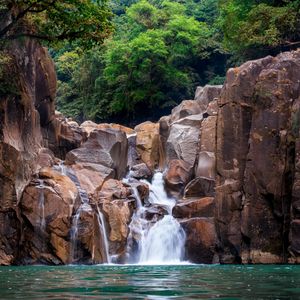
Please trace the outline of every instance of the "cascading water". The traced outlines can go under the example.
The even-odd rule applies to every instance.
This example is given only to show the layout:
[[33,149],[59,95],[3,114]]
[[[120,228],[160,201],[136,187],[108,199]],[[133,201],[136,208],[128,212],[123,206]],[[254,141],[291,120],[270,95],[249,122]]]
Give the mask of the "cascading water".
[[109,245],[108,241],[106,228],[105,224],[104,217],[98,206],[97,207],[97,211],[98,215],[96,216],[98,217],[99,231],[100,231],[102,235],[102,239],[104,243],[104,247],[107,261],[108,264],[111,263],[111,258],[109,252]]
[[[132,247],[133,241],[137,241],[137,248],[134,254],[135,258],[131,257],[131,261],[137,262],[141,264],[155,264],[178,263],[183,259],[185,239],[185,233],[176,219],[172,215],[172,209],[176,202],[176,200],[167,196],[164,187],[163,174],[160,172],[156,172],[154,176],[151,184],[146,181],[142,181],[149,185],[150,192],[149,197],[149,201],[152,206],[159,206],[164,208],[169,213],[160,220],[154,224],[146,218],[146,211],[152,207],[138,206],[137,210],[133,216],[130,226],[130,234],[128,239],[129,243],[129,248]],[[139,202],[139,196],[136,201]],[[129,251],[133,252],[131,248]]]
[[45,231],[46,224],[45,223],[45,202],[44,187],[45,189],[44,181],[40,179],[39,178],[39,183],[38,187],[39,191],[39,197],[38,201],[39,213],[40,218],[39,219],[39,223],[37,224],[40,228],[41,231]]

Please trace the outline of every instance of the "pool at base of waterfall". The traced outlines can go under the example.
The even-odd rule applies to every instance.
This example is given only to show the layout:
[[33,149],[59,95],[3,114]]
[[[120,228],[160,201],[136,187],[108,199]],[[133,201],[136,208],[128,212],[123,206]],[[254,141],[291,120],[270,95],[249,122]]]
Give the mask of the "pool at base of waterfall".
[[0,267],[0,299],[20,298],[25,299],[147,299],[284,299],[300,299],[300,266],[294,265],[188,265],[117,265],[69,266],[38,266]]

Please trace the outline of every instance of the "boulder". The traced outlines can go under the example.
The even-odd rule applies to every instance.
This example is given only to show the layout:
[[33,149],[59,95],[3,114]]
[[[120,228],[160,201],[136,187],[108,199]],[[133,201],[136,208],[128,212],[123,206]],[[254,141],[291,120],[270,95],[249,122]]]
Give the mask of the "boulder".
[[203,87],[197,87],[195,94],[195,100],[198,104],[204,113],[206,111],[209,103],[213,101],[220,96],[223,85],[207,85]]
[[173,159],[180,159],[188,163],[193,166],[195,164],[197,155],[199,148],[200,129],[202,120],[202,114],[199,114],[186,117],[175,122],[171,124],[168,137],[165,146],[166,160],[167,162]]
[[168,165],[168,169],[164,175],[165,186],[168,194],[172,195],[173,196],[178,197],[183,194],[184,189],[186,185],[191,179],[193,175],[193,170],[192,166],[188,163],[182,160],[180,160],[174,159],[176,160],[171,160]]
[[136,179],[146,179],[148,180],[152,178],[153,174],[152,172],[145,163],[141,163],[133,166],[130,171],[130,176]]
[[121,131],[114,129],[107,129],[103,130],[92,131],[88,139],[81,147],[71,151],[66,155],[66,165],[72,165],[80,163],[84,163],[97,164],[110,169],[114,170],[115,174],[115,178],[119,179],[125,176],[126,172],[127,164],[127,156],[128,146],[127,141],[126,134]]
[[184,230],[186,234],[185,252],[185,256],[187,260],[193,263],[204,263],[209,264],[215,262],[215,250],[217,242],[217,238],[215,226],[214,222],[212,218],[192,218],[181,221],[180,223]]
[[197,177],[191,181],[187,184],[184,190],[184,198],[199,197],[213,197],[215,194],[215,180],[210,178],[202,177]]
[[121,256],[123,255],[126,249],[127,238],[129,233],[129,226],[135,205],[135,199],[129,186],[119,181],[110,179],[104,182],[103,186],[99,189],[95,195],[94,199],[99,206],[104,215],[106,221],[108,233],[109,244],[110,254]]
[[194,100],[183,100],[179,105],[172,109],[171,115],[170,118],[170,123],[172,123],[179,120],[184,118],[188,116],[195,115],[202,113],[200,106],[198,102]]
[[214,209],[215,207],[214,202],[214,198],[210,197],[206,197],[204,198],[190,198],[183,201],[177,203],[174,207],[172,213],[172,215],[176,218],[184,219],[184,218],[205,217],[214,217]]
[[137,151],[140,156],[142,161],[152,170],[156,169],[159,165],[160,158],[159,157],[159,150],[160,146],[159,145],[160,141],[159,136],[159,123],[146,122],[136,126],[134,129],[137,133],[136,140],[136,147]]

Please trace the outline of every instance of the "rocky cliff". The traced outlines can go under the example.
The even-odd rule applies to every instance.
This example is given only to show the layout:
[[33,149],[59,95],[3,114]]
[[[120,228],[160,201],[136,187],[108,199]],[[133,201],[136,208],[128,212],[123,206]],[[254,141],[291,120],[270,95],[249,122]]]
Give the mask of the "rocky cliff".
[[[186,259],[198,263],[297,263],[300,259],[300,57],[300,51],[283,53],[278,56],[248,62],[238,68],[228,70],[225,86],[214,86],[198,87],[194,100],[186,100],[172,110],[170,116],[162,117],[158,123],[145,122],[132,129],[116,124],[98,124],[88,121],[80,125],[56,112],[54,104],[56,85],[54,66],[45,49],[35,42],[29,40],[23,44],[16,43],[11,50],[16,69],[13,74],[17,79],[18,93],[1,95],[0,150],[0,264],[25,264],[40,263],[55,264],[108,262],[111,256],[118,262],[125,262],[127,258],[128,238],[135,239],[130,232],[130,222],[135,211],[142,201],[148,208],[145,218],[156,222],[166,213],[164,207],[153,206],[148,202],[149,188],[142,179],[150,180],[156,169],[164,170],[165,187],[169,195],[178,199],[172,213],[180,223],[186,234],[185,253]],[[130,170],[130,180],[122,180]]]

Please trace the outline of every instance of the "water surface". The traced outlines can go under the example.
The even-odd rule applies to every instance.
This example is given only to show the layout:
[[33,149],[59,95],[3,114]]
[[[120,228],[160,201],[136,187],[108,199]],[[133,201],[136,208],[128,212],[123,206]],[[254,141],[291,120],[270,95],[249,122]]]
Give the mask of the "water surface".
[[96,266],[65,266],[59,267],[37,266],[11,267],[0,267],[0,299],[20,298],[25,299],[300,299],[300,266],[274,265],[241,266],[225,265],[166,265],[156,266],[126,265],[122,266],[112,265],[98,265]]

